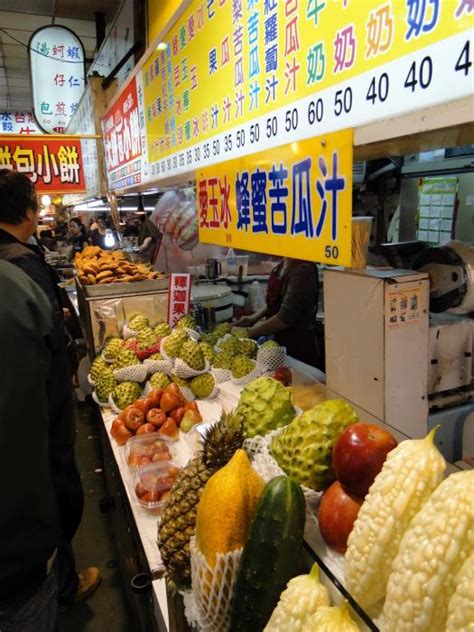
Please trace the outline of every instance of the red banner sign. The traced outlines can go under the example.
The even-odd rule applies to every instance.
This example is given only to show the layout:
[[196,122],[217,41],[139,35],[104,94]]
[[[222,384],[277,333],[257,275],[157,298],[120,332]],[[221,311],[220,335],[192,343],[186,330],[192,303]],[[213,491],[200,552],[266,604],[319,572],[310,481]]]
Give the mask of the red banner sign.
[[17,138],[1,135],[0,140],[0,168],[14,169],[28,176],[34,182],[37,194],[46,193],[80,193],[86,191],[81,146],[80,140],[72,139],[51,139],[47,137],[23,138]]
[[113,189],[140,183],[141,179],[141,158],[142,150],[137,89],[136,80],[133,79],[107,113],[103,120],[103,129],[107,171]]
[[188,314],[190,306],[191,290],[191,274],[170,274],[169,289],[168,314],[168,324],[172,327],[174,327],[179,319],[187,314]]

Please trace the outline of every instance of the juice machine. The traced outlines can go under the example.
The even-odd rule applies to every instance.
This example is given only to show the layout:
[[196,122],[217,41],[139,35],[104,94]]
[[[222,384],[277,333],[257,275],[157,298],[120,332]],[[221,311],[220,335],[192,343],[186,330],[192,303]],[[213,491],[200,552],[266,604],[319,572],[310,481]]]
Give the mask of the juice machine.
[[440,425],[436,438],[437,444],[449,462],[464,461],[472,465],[474,461],[474,245],[453,242],[442,247],[422,249],[411,264],[412,270],[382,269],[367,268],[358,270],[337,268],[325,270],[324,278],[325,330],[327,387],[331,396],[340,396],[350,401],[358,408],[361,419],[384,423],[409,437],[422,437],[435,425]]

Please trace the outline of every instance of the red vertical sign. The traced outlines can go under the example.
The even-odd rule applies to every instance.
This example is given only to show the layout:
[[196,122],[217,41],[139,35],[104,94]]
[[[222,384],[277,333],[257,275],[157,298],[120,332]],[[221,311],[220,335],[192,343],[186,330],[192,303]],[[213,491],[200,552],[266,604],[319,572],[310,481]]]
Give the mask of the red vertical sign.
[[168,316],[168,323],[172,328],[180,318],[189,313],[191,293],[191,274],[171,274],[170,277],[169,287]]

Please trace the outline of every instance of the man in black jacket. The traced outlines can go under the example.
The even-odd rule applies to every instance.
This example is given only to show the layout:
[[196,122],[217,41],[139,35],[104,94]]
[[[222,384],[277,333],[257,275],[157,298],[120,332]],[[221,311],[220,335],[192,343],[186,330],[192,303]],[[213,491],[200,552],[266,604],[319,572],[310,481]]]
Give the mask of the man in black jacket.
[[75,562],[71,542],[81,520],[84,500],[81,482],[74,455],[75,431],[70,363],[67,350],[62,308],[54,273],[45,261],[42,250],[36,246],[26,243],[36,230],[38,218],[38,206],[34,186],[27,176],[10,170],[0,169],[0,258],[16,265],[40,286],[49,299],[53,312],[54,334],[52,338],[52,360],[48,380],[50,403],[50,437],[52,449],[50,454],[53,483],[59,510],[61,533],[57,559],[60,600],[65,603],[78,601],[89,596],[100,582],[100,571],[92,567],[78,574],[75,569]]
[[40,288],[17,267],[4,261],[0,261],[0,373],[1,377],[0,400],[0,496],[2,504],[0,514],[0,630],[13,630],[50,632],[54,630],[57,610],[57,588],[55,574],[51,571],[59,539],[59,520],[56,497],[52,480],[50,460],[54,450],[50,445],[50,422],[47,378],[51,370],[53,328],[52,311],[47,298]]

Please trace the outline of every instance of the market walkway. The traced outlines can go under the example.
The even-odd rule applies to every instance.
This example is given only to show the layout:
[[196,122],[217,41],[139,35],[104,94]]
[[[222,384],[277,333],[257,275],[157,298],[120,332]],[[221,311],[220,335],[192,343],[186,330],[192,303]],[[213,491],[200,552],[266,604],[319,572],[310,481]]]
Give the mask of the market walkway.
[[125,608],[124,599],[117,566],[117,554],[108,523],[108,517],[100,511],[99,503],[106,495],[105,480],[102,472],[98,472],[103,468],[99,434],[93,408],[87,404],[81,404],[76,407],[77,419],[77,436],[76,453],[79,467],[81,472],[85,497],[85,506],[83,520],[74,541],[78,569],[93,565],[99,566],[103,577],[101,586],[88,600],[60,612],[58,627],[59,632],[102,632],[108,629],[117,632],[125,632],[134,628],[129,621]]

